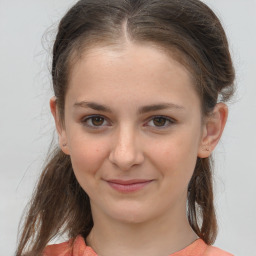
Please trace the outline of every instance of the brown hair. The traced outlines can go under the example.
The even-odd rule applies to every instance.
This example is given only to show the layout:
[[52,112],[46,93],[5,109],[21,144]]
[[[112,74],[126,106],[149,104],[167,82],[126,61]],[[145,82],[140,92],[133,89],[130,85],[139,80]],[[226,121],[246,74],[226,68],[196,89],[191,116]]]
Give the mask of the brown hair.
[[[140,43],[150,42],[170,52],[176,52],[180,61],[190,70],[195,82],[195,87],[201,99],[203,115],[207,115],[212,111],[218,100],[227,101],[233,94],[234,71],[225,33],[219,20],[210,8],[198,0],[94,0],[79,0],[67,13],[61,20],[53,49],[52,76],[54,92],[57,99],[57,105],[62,121],[64,117],[64,106],[70,71],[72,66],[84,49],[97,45],[120,44],[124,38],[124,34],[128,35],[128,40]],[[79,234],[86,238],[93,227],[93,223],[88,195],[80,186],[75,178],[70,160],[70,156],[66,155],[57,147],[51,154],[50,158],[42,173],[30,204],[17,251],[16,255],[40,255],[49,241],[56,236],[65,233],[71,238],[75,238]],[[188,208],[187,215],[191,226],[198,236],[208,244],[212,244],[215,240],[217,233],[217,225],[213,200],[212,170],[210,158],[202,159],[198,158],[193,175],[188,187]]]

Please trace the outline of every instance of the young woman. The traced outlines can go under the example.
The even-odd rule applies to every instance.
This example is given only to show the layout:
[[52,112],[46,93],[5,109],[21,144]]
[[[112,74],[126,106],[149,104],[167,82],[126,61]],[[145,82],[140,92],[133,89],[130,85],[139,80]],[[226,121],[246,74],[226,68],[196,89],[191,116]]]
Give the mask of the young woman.
[[[61,20],[53,49],[52,76],[55,96],[51,98],[50,105],[59,138],[59,146],[53,151],[48,163],[43,171],[30,206],[21,236],[16,255],[73,256],[91,256],[144,255],[151,256],[184,255],[197,256],[232,255],[212,246],[218,233],[213,201],[211,154],[220,139],[227,119],[228,109],[224,103],[233,95],[234,72],[225,33],[216,15],[204,4],[198,0],[79,0]],[[50,240],[60,234],[67,234],[70,240],[62,244],[46,246]]]

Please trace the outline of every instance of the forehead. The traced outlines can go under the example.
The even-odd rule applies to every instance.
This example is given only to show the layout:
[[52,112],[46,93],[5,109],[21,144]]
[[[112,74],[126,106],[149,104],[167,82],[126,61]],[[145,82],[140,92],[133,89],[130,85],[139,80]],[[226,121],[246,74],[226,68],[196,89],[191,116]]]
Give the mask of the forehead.
[[68,89],[68,94],[70,94],[78,100],[83,100],[84,97],[95,97],[99,96],[111,99],[122,98],[126,102],[130,98],[145,100],[154,98],[175,100],[175,97],[181,101],[182,97],[186,98],[190,97],[194,98],[197,97],[193,83],[193,79],[190,72],[178,61],[170,54],[158,47],[152,45],[138,44],[129,44],[124,47],[116,46],[96,47],[85,50],[74,64],[70,71]]

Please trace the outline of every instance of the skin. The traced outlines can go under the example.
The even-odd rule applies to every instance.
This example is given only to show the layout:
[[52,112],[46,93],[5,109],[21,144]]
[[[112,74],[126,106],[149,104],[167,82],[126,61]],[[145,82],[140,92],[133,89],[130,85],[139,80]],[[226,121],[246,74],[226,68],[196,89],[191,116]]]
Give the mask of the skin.
[[[181,64],[154,46],[130,44],[118,48],[104,47],[87,50],[72,68],[66,96],[64,126],[61,123],[54,96],[50,102],[51,110],[55,120],[59,138],[60,146],[65,153],[70,155],[75,175],[81,186],[90,197],[94,226],[86,241],[100,256],[113,255],[148,255],[167,255],[182,249],[192,243],[197,237],[189,225],[186,214],[187,187],[193,173],[197,157],[208,157],[217,144],[224,128],[228,113],[226,105],[222,103],[217,104],[213,112],[210,116],[202,118],[199,97],[193,87],[191,75]],[[119,191],[112,187],[110,181],[115,180],[128,181],[143,180],[149,181],[138,190],[132,191]],[[156,105],[169,103],[168,108],[148,111],[143,113],[137,111],[144,106]],[[111,112],[93,109],[96,104],[88,106],[88,102],[106,106]],[[90,115],[97,115],[98,119],[90,119]]]

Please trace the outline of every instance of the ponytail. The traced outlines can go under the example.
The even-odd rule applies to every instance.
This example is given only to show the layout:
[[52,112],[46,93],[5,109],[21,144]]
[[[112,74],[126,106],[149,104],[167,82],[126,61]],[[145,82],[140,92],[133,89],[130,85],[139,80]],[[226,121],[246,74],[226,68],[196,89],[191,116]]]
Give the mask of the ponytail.
[[[31,256],[40,255],[48,242],[58,235],[67,234],[69,238],[74,238],[79,234],[85,237],[88,235],[93,225],[90,206],[89,198],[87,195],[78,183],[74,174],[69,156],[64,154],[60,149],[55,149],[49,162],[42,173],[33,197],[29,205],[29,211],[27,214],[16,254],[18,256]],[[29,252],[25,254],[23,252],[29,248]]]
[[208,244],[213,244],[216,238],[217,234],[217,223],[215,211],[214,207],[214,203],[211,164],[211,158],[203,158],[205,159],[198,158],[194,172],[189,184],[188,191],[188,219],[191,226],[197,235],[202,239]]

